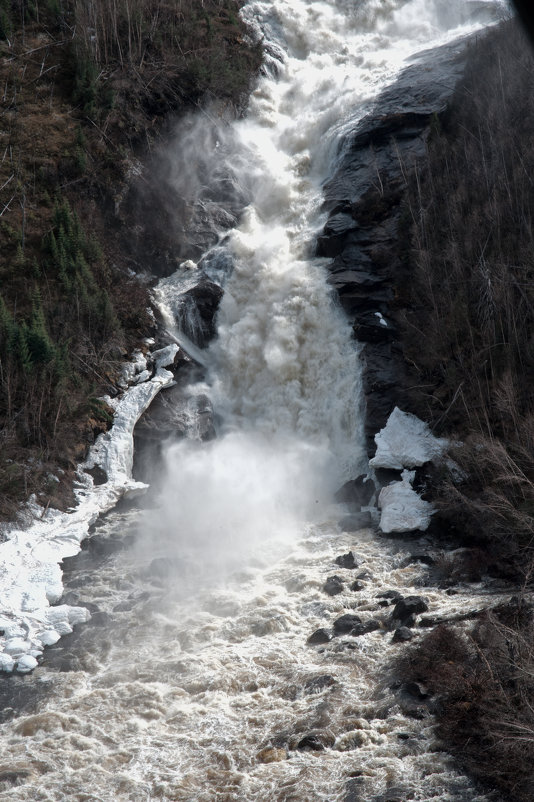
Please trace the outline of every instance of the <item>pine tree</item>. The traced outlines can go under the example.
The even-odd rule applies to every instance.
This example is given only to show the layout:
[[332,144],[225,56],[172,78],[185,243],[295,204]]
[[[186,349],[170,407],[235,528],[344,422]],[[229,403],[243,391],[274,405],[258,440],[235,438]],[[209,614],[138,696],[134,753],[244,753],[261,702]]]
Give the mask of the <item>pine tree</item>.
[[30,357],[33,364],[38,365],[46,365],[54,358],[55,350],[47,331],[46,326],[39,289],[35,288],[32,294],[32,315],[31,324],[27,332],[27,340]]
[[9,351],[8,344],[11,338],[13,323],[11,315],[5,304],[3,299],[0,295],[0,353],[5,359],[7,356]]
[[29,374],[32,369],[32,361],[28,341],[28,328],[26,322],[13,327],[12,338],[12,351],[23,372]]

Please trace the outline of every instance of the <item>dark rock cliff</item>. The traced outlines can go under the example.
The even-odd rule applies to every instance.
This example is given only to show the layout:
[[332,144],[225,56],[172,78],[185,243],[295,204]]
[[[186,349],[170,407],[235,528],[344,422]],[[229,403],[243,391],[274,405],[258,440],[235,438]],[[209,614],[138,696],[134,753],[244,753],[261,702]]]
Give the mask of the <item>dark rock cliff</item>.
[[440,48],[423,51],[378,98],[372,110],[360,122],[346,144],[335,173],[325,186],[325,204],[330,216],[317,242],[317,254],[333,259],[328,267],[329,280],[352,324],[355,338],[364,345],[362,354],[366,403],[365,428],[369,452],[374,453],[373,435],[383,426],[394,405],[401,404],[407,379],[402,345],[396,324],[400,253],[399,238],[402,210],[401,203],[408,173],[425,151],[425,141],[438,114],[443,110],[465,68],[471,37]]

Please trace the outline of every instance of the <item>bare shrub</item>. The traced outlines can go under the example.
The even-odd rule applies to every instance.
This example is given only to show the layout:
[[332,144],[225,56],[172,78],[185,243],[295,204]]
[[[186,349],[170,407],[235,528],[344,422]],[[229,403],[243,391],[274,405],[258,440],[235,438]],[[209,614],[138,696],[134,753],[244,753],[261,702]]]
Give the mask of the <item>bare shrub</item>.
[[518,599],[513,599],[508,603],[484,615],[469,633],[458,632],[450,627],[440,626],[430,633],[401,660],[399,668],[403,677],[423,682],[435,697],[435,708],[439,723],[438,733],[448,747],[477,779],[519,802],[530,802],[534,785],[534,627],[531,608]]

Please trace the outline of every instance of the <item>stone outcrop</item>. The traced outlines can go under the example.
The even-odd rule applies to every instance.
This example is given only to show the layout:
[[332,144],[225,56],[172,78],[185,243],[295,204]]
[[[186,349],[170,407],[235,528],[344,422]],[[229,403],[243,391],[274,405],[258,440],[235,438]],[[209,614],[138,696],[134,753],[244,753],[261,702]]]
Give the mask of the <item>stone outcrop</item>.
[[329,280],[352,323],[355,338],[363,344],[364,377],[366,401],[366,433],[369,455],[374,453],[373,435],[381,428],[395,405],[402,404],[402,388],[406,381],[402,347],[395,322],[398,267],[400,263],[398,236],[406,174],[425,150],[425,143],[436,115],[443,111],[464,68],[468,39],[421,53],[414,63],[402,72],[395,84],[384,91],[377,100],[373,110],[358,124],[332,178],[325,184],[325,206],[330,212],[328,220],[317,242],[317,254],[330,258]]

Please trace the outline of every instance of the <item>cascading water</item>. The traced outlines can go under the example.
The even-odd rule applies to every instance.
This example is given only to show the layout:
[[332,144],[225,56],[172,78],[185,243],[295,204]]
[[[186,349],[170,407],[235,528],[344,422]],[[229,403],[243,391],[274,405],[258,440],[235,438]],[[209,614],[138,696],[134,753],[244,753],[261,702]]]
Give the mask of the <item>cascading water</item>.
[[[413,52],[474,30],[473,10],[484,24],[499,4],[455,0],[446,4],[417,0],[250,0],[243,12],[264,33],[272,64],[252,96],[248,116],[215,136],[214,156],[232,182],[239,197],[249,199],[238,228],[225,235],[197,269],[189,265],[159,284],[158,296],[170,327],[197,275],[226,284],[218,315],[218,335],[202,356],[208,379],[190,390],[191,396],[209,396],[219,417],[218,438],[205,444],[190,438],[167,448],[165,477],[145,512],[119,509],[97,523],[94,534],[116,544],[133,534],[133,545],[96,561],[84,574],[83,559],[65,578],[68,603],[88,604],[94,617],[72,644],[61,642],[31,677],[13,681],[12,691],[28,683],[40,705],[3,724],[0,788],[10,800],[98,800],[211,802],[215,800],[320,802],[377,798],[398,785],[401,799],[448,801],[484,800],[441,752],[430,719],[408,718],[381,679],[392,636],[382,630],[316,647],[305,645],[311,632],[351,609],[366,620],[379,610],[376,595],[385,588],[406,592],[424,580],[424,566],[407,563],[403,544],[379,540],[368,529],[352,535],[337,524],[344,511],[332,502],[333,491],[363,466],[358,358],[347,324],[329,294],[323,260],[311,257],[314,235],[321,227],[321,184],[333,169],[344,135]],[[473,605],[473,596],[442,598],[434,589],[425,589],[431,609],[456,614]],[[359,592],[348,590],[356,571],[334,565],[335,556],[354,548],[362,568]],[[339,573],[347,590],[332,598],[321,592],[325,578]],[[196,160],[193,143],[175,161],[190,165]],[[194,125],[213,125],[203,116]],[[211,157],[201,154],[204,172]]]

